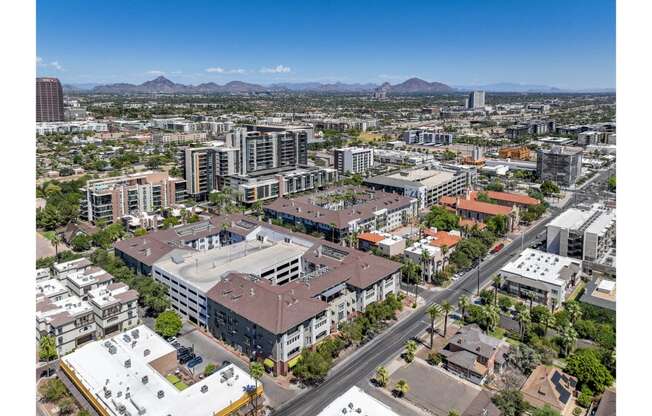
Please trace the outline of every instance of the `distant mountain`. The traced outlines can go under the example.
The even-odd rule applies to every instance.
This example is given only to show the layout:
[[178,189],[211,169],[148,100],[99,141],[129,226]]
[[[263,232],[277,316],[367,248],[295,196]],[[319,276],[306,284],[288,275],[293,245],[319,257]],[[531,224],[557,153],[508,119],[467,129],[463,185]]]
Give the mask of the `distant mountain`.
[[530,93],[553,93],[576,92],[582,92],[586,93],[591,92],[599,92],[603,93],[608,92],[615,92],[615,89],[611,88],[579,89],[564,89],[552,86],[533,84],[526,84],[503,82],[501,83],[497,83],[481,85],[463,86],[455,86],[456,90],[464,91],[483,90],[489,92],[507,92]]
[[220,85],[212,82],[200,84],[196,86],[190,85],[186,85],[173,82],[163,76],[160,76],[156,78],[138,85],[123,83],[112,84],[96,86],[91,91],[97,93],[122,94],[133,94],[140,93],[151,94],[158,93],[181,94],[210,93],[248,93],[278,90],[256,84],[251,84],[240,81],[232,81],[224,85]]
[[455,90],[448,85],[438,82],[430,82],[417,78],[410,78],[404,82],[390,87],[389,92],[395,94],[422,93],[445,93],[454,92]]
[[62,84],[62,87],[65,92],[79,92],[92,90],[92,89],[97,86],[101,84],[98,83],[77,83],[73,84]]

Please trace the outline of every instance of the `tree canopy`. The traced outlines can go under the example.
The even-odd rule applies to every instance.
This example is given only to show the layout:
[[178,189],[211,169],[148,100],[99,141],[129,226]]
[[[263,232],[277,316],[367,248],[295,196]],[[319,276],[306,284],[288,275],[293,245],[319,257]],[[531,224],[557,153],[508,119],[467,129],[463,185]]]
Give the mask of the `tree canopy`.
[[174,336],[178,334],[182,327],[182,322],[180,316],[175,312],[170,310],[162,312],[156,319],[155,324],[155,331],[160,335],[164,337],[170,337]]
[[603,365],[598,351],[593,349],[580,349],[567,358],[565,370],[569,374],[575,376],[578,380],[579,388],[586,386],[594,392],[601,393],[613,383],[613,377],[607,368]]

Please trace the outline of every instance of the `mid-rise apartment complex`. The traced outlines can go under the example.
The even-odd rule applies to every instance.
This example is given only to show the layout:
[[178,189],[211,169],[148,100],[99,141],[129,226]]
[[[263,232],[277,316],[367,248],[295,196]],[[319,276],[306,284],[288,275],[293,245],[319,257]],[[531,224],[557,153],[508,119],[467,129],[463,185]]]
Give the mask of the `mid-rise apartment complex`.
[[335,149],[334,154],[335,168],[341,176],[346,173],[363,173],[369,170],[374,164],[374,151],[372,148],[350,147]]
[[554,145],[549,149],[540,149],[537,153],[537,174],[540,180],[549,180],[557,183],[563,186],[573,186],[582,173],[582,148],[566,146],[558,146]]
[[401,137],[403,141],[408,144],[438,145],[449,145],[453,143],[454,133],[449,133],[434,129],[422,128],[424,129],[411,129],[404,132]]
[[380,231],[391,231],[410,222],[417,215],[417,201],[413,198],[371,190],[360,187],[345,187],[308,196],[290,199],[279,199],[264,207],[265,214],[270,218],[277,219],[290,224],[301,224],[309,232],[319,232],[324,234],[325,238],[333,241],[340,242],[352,233],[375,230]]
[[124,216],[137,214],[143,212],[151,212],[160,208],[166,208],[184,199],[186,194],[186,182],[182,179],[169,177],[167,173],[147,171],[139,173],[110,178],[90,180],[82,190],[86,194],[81,203],[80,217],[94,223],[99,220],[103,220],[109,223],[118,221]]
[[282,126],[248,126],[239,128],[228,134],[224,143],[217,142],[210,146],[199,148],[188,148],[183,151],[183,167],[189,195],[198,200],[205,200],[212,191],[221,191],[227,187],[237,192],[242,202],[251,203],[261,200],[272,199],[287,194],[314,189],[336,181],[338,176],[333,169],[326,168],[308,167],[307,156],[307,143],[312,134],[312,129],[308,127]]
[[58,78],[44,77],[42,78],[36,78],[36,122],[60,122],[64,121],[64,116],[63,93],[61,84]]
[[597,262],[607,253],[616,236],[616,214],[615,210],[606,209],[595,203],[589,210],[583,210],[576,208],[570,208],[554,219],[546,227],[546,250],[550,253],[576,258],[586,261]]
[[501,269],[500,274],[504,281],[504,287],[508,292],[523,298],[532,300],[543,305],[557,307],[563,303],[579,281],[582,268],[581,261],[571,258],[527,248],[516,258],[507,264]]

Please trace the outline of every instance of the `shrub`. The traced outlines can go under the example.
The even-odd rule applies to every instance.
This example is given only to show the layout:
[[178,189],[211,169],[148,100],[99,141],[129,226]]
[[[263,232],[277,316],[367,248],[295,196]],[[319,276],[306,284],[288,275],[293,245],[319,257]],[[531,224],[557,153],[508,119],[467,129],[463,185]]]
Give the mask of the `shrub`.
[[51,402],[55,402],[68,395],[68,391],[62,381],[57,378],[48,381],[44,393],[44,397],[46,401]]
[[440,364],[442,362],[442,358],[440,354],[432,352],[428,354],[427,361],[430,365],[436,366]]
[[577,404],[582,407],[587,408],[590,406],[593,400],[593,393],[587,386],[583,386],[580,394],[579,395],[577,400]]
[[217,367],[215,364],[211,363],[210,363],[208,364],[207,364],[204,370],[204,374],[205,376],[209,376],[214,373],[217,369]]

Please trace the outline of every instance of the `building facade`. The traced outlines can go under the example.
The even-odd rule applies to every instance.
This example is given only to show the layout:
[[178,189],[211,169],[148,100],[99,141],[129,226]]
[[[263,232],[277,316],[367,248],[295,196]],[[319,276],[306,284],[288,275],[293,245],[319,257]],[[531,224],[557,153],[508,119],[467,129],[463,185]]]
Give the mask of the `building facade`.
[[41,78],[36,78],[36,122],[60,122],[64,121],[63,91],[60,81],[56,78],[45,77]]
[[549,149],[540,149],[537,153],[537,175],[540,180],[550,180],[562,186],[573,186],[582,173],[582,149],[577,147],[563,146],[553,146]]
[[334,149],[334,160],[335,168],[341,176],[346,173],[364,173],[373,167],[374,163],[374,150],[371,148],[349,147],[345,148]]

